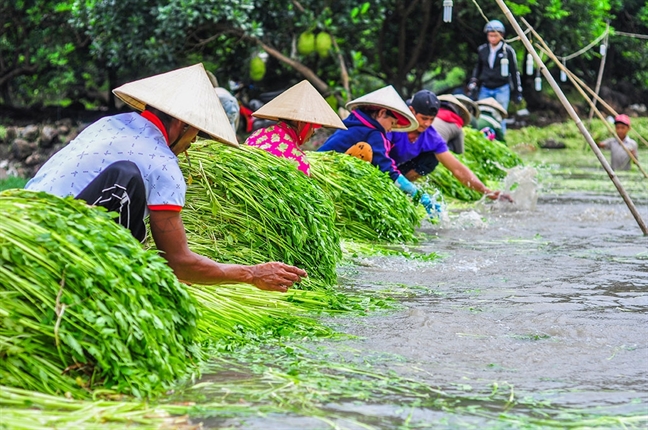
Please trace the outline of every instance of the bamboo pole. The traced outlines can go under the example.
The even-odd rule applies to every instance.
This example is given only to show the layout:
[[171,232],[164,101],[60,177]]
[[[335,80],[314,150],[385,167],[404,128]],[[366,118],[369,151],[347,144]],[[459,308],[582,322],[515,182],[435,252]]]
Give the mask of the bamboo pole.
[[[587,96],[581,87],[576,82],[569,73],[567,75],[574,86],[589,104],[593,113],[595,112],[602,121],[609,131],[616,139],[619,144],[625,151],[633,162],[638,168],[645,178],[648,178],[648,175],[642,167],[637,159],[631,151],[626,146],[600,111],[594,104],[591,99]],[[563,64],[559,62],[556,56],[551,51],[539,34],[532,29],[532,32],[534,36],[540,43],[539,49],[555,62],[559,67],[559,68],[567,73],[567,69]],[[523,19],[522,19],[525,24],[531,28],[527,22]]]
[[[604,100],[597,94],[583,81],[577,76],[567,69],[562,69],[566,71],[567,75],[571,77],[583,88],[597,101],[612,115],[616,117],[619,114]],[[648,141],[635,130],[631,128],[630,131],[640,140],[648,147]],[[526,25],[530,27],[530,24],[522,18]]]
[[592,149],[606,172],[614,184],[636,221],[644,235],[648,236],[648,228],[641,217],[631,199],[624,189],[615,173],[611,168],[606,159],[578,116],[573,107],[569,102],[557,83],[543,62],[511,12],[504,2],[504,0],[495,0],[513,27],[528,51],[532,55],[542,74],[547,80],[565,108]]
[[[606,48],[601,60],[600,66],[595,87],[595,92],[598,97],[600,91],[601,83],[607,57],[609,36],[609,22],[606,28],[606,35],[604,40],[604,44]],[[596,104],[596,99],[595,99],[589,113],[588,120],[591,122],[594,112],[594,108]]]

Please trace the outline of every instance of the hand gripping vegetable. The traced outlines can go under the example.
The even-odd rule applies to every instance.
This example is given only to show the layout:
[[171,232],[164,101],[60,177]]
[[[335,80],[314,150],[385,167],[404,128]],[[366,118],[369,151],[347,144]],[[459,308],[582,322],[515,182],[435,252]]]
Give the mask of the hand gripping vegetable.
[[419,190],[415,185],[402,175],[399,175],[395,183],[397,187],[414,199],[420,194],[420,202],[424,207],[429,217],[433,219],[438,217],[438,211],[428,194]]

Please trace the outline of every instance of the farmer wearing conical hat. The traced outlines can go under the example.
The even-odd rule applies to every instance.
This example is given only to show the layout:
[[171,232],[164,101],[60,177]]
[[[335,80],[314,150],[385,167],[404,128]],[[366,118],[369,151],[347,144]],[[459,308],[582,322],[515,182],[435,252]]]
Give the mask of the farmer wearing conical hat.
[[387,134],[387,138],[392,142],[393,146],[389,153],[390,157],[397,163],[398,168],[409,181],[414,181],[430,173],[441,163],[464,185],[485,195],[489,198],[494,200],[500,198],[510,201],[510,196],[487,188],[471,170],[460,161],[449,151],[446,143],[432,125],[441,104],[435,94],[428,90],[420,90],[407,102],[409,107],[420,125],[417,129],[409,132],[392,132]]
[[144,217],[150,213],[150,227],[155,244],[180,280],[193,283],[214,284],[226,282],[246,282],[265,290],[284,291],[307,274],[300,269],[280,263],[268,263],[252,266],[220,264],[189,250],[180,212],[184,205],[186,186],[176,156],[187,149],[200,130],[223,143],[238,147],[235,134],[201,63],[126,84],[114,90],[115,95],[137,111],[103,118],[87,127],[68,145],[47,161],[25,188],[30,190],[43,191],[63,197],[71,196],[118,213],[118,222],[129,230],[139,240],[145,239],[146,231]]
[[215,75],[209,71],[206,71],[210,81],[228,118],[233,130],[236,132],[239,123],[240,115],[240,106],[236,97],[227,90],[219,85],[218,81]]
[[477,121],[480,116],[479,108],[477,103],[469,97],[463,94],[453,94],[454,97],[461,102],[471,115],[470,124],[471,128],[476,128]]
[[[400,189],[412,197],[417,195],[421,192],[403,175],[389,154],[392,144],[385,134],[393,130],[411,131],[419,126],[417,120],[400,96],[392,86],[387,86],[352,101],[346,105],[347,109],[351,110],[351,114],[344,120],[347,130],[335,132],[317,151],[334,151],[351,155],[372,163],[382,171],[388,173],[391,178]],[[420,200],[430,216],[436,216],[439,209],[428,195],[423,193]]]
[[497,140],[503,142],[506,140],[501,126],[503,119],[507,117],[508,114],[506,109],[500,104],[499,104],[495,98],[491,97],[477,101],[480,112],[480,116],[477,122],[477,129],[481,131],[489,140]]
[[437,97],[441,105],[432,123],[432,126],[446,142],[449,150],[460,155],[464,152],[464,136],[463,127],[470,125],[471,115],[468,109],[454,95],[441,95]]
[[346,129],[344,124],[326,101],[308,81],[305,80],[290,88],[257,110],[253,115],[258,118],[269,119],[279,122],[263,129],[258,130],[248,137],[246,144],[263,149],[281,158],[286,158],[295,162],[298,169],[310,177],[310,165],[300,146],[309,140],[315,129],[323,126],[341,129]]

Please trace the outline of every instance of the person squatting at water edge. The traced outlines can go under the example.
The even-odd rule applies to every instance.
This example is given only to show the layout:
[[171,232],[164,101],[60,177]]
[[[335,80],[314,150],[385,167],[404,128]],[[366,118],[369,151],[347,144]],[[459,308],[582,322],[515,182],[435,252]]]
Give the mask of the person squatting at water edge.
[[420,194],[420,200],[430,217],[437,218],[441,209],[439,204],[432,201],[428,194],[420,192],[399,170],[394,161],[389,155],[392,144],[386,137],[386,133],[393,129],[409,131],[418,128],[418,122],[407,106],[392,86],[386,86],[347,103],[346,108],[352,112],[343,122],[347,129],[335,131],[317,151],[334,151],[347,154],[369,162],[378,167],[382,171],[388,173],[394,184],[412,198]]
[[[456,94],[452,94],[458,101],[462,103],[464,107],[468,110],[471,116],[469,125],[474,129],[477,129],[477,121],[480,116],[480,111],[476,102],[469,97],[463,94],[458,94],[454,93]],[[469,124],[464,124],[465,126]]]
[[185,203],[186,184],[178,164],[177,155],[188,149],[199,130],[223,143],[238,147],[236,136],[201,63],[129,83],[113,90],[114,94],[138,112],[128,113],[105,117],[87,127],[81,134],[44,164],[37,174],[26,186],[27,190],[42,191],[63,197],[71,196],[118,213],[117,222],[130,230],[134,237],[141,241],[145,240],[146,230],[143,218],[149,213],[151,232],[156,246],[180,280],[191,283],[212,284],[231,282],[249,283],[260,289],[283,292],[307,275],[304,270],[278,262],[272,262],[249,266],[218,263],[189,250],[180,212]]
[[[599,143],[599,147],[611,150],[611,166],[613,170],[630,170],[631,164],[631,159],[627,152],[619,143],[615,137],[611,137]],[[630,119],[626,114],[620,114],[615,117],[614,121],[616,133],[623,143],[623,144],[633,155],[638,160],[638,146],[637,142],[627,136],[631,126]]]
[[240,117],[240,106],[236,97],[224,88],[220,87],[217,79],[213,73],[206,71],[206,72],[223,108],[234,131],[237,130]]
[[295,162],[299,170],[310,177],[310,165],[300,146],[308,141],[316,128],[323,127],[346,129],[342,121],[326,101],[308,81],[304,80],[279,95],[252,114],[258,118],[268,119],[280,122],[266,128],[258,130],[248,137],[245,143],[251,146],[260,148],[278,157],[288,159]]
[[463,164],[449,151],[445,141],[431,125],[440,107],[440,103],[435,94],[428,90],[421,90],[415,94],[413,98],[407,101],[409,108],[416,118],[419,124],[417,129],[407,132],[395,132],[387,133],[387,137],[393,145],[388,155],[397,163],[398,168],[410,181],[414,181],[432,172],[440,162],[464,185],[483,194],[490,199],[495,200],[499,199],[512,202],[512,198],[508,194],[488,189],[467,166]]
[[[504,24],[498,20],[492,20],[485,25],[484,32],[487,36],[488,43],[478,46],[478,59],[467,89],[473,94],[476,90],[478,85],[481,85],[477,98],[479,100],[493,96],[507,111],[511,95],[516,103],[522,103],[522,90],[520,74],[519,75],[515,50],[504,41],[505,29]],[[503,135],[507,132],[503,121],[501,125]]]
[[440,105],[439,109],[432,122],[432,126],[445,141],[449,150],[460,155],[464,152],[464,137],[463,127],[470,125],[471,119],[471,115],[468,109],[454,95],[440,95],[438,98]]
[[491,97],[477,101],[480,111],[480,115],[475,128],[481,131],[487,139],[505,142],[505,137],[501,128],[502,120],[508,116],[507,110],[493,98]]

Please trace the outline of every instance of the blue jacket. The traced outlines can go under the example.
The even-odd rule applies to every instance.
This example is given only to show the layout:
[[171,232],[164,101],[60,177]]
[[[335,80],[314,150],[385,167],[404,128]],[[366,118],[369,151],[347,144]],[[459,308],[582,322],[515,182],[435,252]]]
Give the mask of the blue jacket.
[[317,151],[333,151],[344,153],[350,148],[356,144],[361,142],[365,142],[371,146],[373,153],[373,157],[371,163],[376,166],[382,171],[388,173],[392,180],[396,180],[400,174],[393,159],[388,155],[392,145],[386,137],[384,128],[375,120],[369,116],[358,110],[355,110],[343,121],[348,130],[337,130]]

